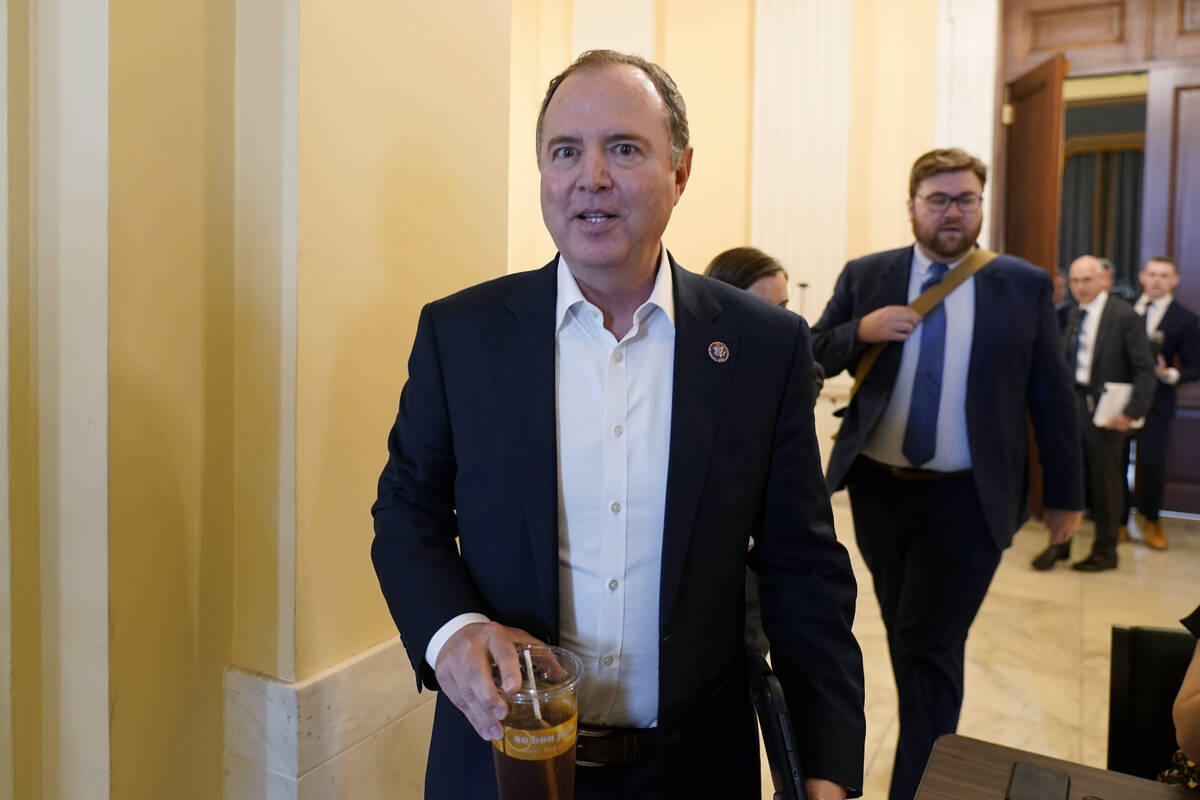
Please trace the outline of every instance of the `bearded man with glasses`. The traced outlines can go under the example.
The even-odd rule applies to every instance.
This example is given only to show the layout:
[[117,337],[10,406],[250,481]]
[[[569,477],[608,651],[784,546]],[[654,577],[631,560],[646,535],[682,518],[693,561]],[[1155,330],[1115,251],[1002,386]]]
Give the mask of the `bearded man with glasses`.
[[[885,625],[898,692],[900,729],[890,792],[890,800],[912,800],[935,739],[956,729],[962,702],[965,640],[1002,555],[1028,514],[1028,417],[1033,423],[1044,473],[1045,521],[1055,541],[1067,542],[1078,523],[1082,506],[1081,456],[1073,388],[1062,354],[1049,273],[1015,257],[973,254],[981,227],[985,164],[959,148],[926,152],[912,166],[907,203],[915,244],[848,262],[820,321],[813,327],[815,357],[831,377],[846,369],[859,381],[844,415],[826,474],[830,491],[848,488],[858,545],[871,574]],[[943,280],[955,287],[923,315],[907,305]]]

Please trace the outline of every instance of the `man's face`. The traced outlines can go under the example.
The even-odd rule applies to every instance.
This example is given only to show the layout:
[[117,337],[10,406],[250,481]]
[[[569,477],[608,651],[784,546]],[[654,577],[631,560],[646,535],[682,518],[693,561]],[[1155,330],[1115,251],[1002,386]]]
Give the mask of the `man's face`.
[[544,115],[542,148],[539,157],[543,219],[556,245],[570,266],[584,269],[643,270],[657,258],[662,234],[687,182],[691,160],[690,148],[676,169],[671,166],[671,149],[664,104],[650,79],[640,70],[628,65],[611,65],[574,72],[559,85]]
[[1144,293],[1153,300],[1159,299],[1168,293],[1173,292],[1179,281],[1179,277],[1174,266],[1166,262],[1151,260],[1146,263],[1139,275],[1140,280]]
[[1085,256],[1077,259],[1070,265],[1068,278],[1071,294],[1079,304],[1086,305],[1096,298],[1104,288],[1103,267],[1094,257]]
[[957,203],[951,203],[940,211],[932,207],[944,199],[973,195],[977,198],[981,196],[983,187],[978,177],[970,169],[961,171],[940,173],[925,179],[917,187],[916,195],[907,202],[914,236],[929,256],[942,261],[953,262],[965,255],[975,243],[981,230],[983,217],[981,204],[969,212],[964,212]]

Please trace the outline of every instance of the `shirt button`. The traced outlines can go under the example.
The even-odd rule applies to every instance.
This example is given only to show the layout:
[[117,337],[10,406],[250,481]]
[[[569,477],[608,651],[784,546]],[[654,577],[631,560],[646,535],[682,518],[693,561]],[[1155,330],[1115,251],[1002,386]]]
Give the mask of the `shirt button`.
[[612,513],[616,514],[621,511],[621,505],[617,502],[612,502],[611,509]]
[[614,657],[611,655],[607,655],[601,660],[605,666],[611,666],[614,661]]
[[614,426],[613,431],[615,436],[619,437],[623,435],[623,426],[619,424]]
[[620,583],[615,579],[611,579],[608,584],[608,588],[612,591],[616,591]]
[[617,351],[614,355],[614,360],[619,363],[623,361],[623,351]]
[[588,313],[594,319],[598,317],[598,311],[594,309],[590,309]]

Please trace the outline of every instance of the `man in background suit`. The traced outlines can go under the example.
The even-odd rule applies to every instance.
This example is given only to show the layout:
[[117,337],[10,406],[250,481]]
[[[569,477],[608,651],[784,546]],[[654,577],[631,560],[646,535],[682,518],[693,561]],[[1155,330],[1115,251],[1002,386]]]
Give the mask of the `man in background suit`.
[[[1070,316],[1064,353],[1066,362],[1074,377],[1080,436],[1085,461],[1095,538],[1090,555],[1071,566],[1078,571],[1092,572],[1113,569],[1117,566],[1116,548],[1124,503],[1125,444],[1135,420],[1145,416],[1153,395],[1154,372],[1149,347],[1141,320],[1126,302],[1105,290],[1104,267],[1091,255],[1077,258],[1069,268],[1069,287],[1078,304]],[[1133,390],[1122,409],[1101,427],[1093,424],[1093,414],[1107,382],[1130,384]],[[1069,543],[1053,543],[1033,560],[1034,568],[1045,571],[1069,557]]]
[[916,244],[850,261],[838,279],[833,296],[814,330],[814,353],[828,375],[859,370],[860,360],[874,342],[895,342],[882,351],[847,408],[826,472],[829,489],[848,488],[858,544],[872,575],[886,630],[899,695],[900,731],[891,784],[890,800],[911,800],[936,737],[956,730],[962,699],[966,637],[1004,550],[1027,514],[1027,416],[1033,421],[1044,471],[1045,520],[1056,540],[1067,541],[1079,519],[1082,497],[1075,408],[1061,350],[1047,273],[1017,258],[1002,255],[957,288],[923,319],[905,305],[952,270],[973,250],[982,225],[983,162],[959,149],[928,152],[915,161],[910,176],[908,209]]
[[1156,361],[1154,398],[1144,427],[1137,435],[1136,457],[1139,494],[1138,510],[1145,519],[1144,542],[1154,549],[1166,549],[1167,540],[1159,520],[1165,481],[1165,467],[1168,436],[1176,405],[1176,387],[1181,383],[1200,379],[1200,328],[1196,314],[1177,302],[1173,293],[1179,282],[1178,266],[1168,256],[1158,256],[1147,261],[1139,275],[1143,292],[1133,308],[1143,319]]
[[580,654],[587,674],[579,692],[581,736],[575,798],[761,798],[758,746],[744,646],[744,583],[747,564],[760,574],[763,623],[794,721],[793,734],[812,800],[860,795],[865,730],[861,654],[851,631],[856,588],[846,551],[836,540],[814,432],[811,340],[802,318],[732,287],[679,269],[660,237],[688,180],[692,156],[683,99],[665,70],[638,57],[593,50],[551,81],[536,128],[543,217],[560,254],[542,269],[499,278],[430,304],[422,312],[378,493],[372,561],[421,686],[439,690],[426,777],[426,797],[451,800],[496,798],[491,749],[507,707],[492,682],[491,659],[509,690],[521,684],[513,643],[544,640]]

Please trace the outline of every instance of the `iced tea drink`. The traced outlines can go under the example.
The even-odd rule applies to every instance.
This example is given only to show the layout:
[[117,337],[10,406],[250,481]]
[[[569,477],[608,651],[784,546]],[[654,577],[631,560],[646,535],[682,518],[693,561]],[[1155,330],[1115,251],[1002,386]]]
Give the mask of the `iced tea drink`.
[[[560,648],[543,645],[517,645],[517,654],[523,680],[521,688],[515,693],[503,693],[510,710],[502,721],[503,737],[493,742],[493,754],[500,800],[573,800],[577,722],[578,716],[576,690],[582,675],[582,663],[574,654]],[[533,683],[529,678],[525,651],[533,668]],[[494,669],[495,683],[500,684],[498,669]]]

